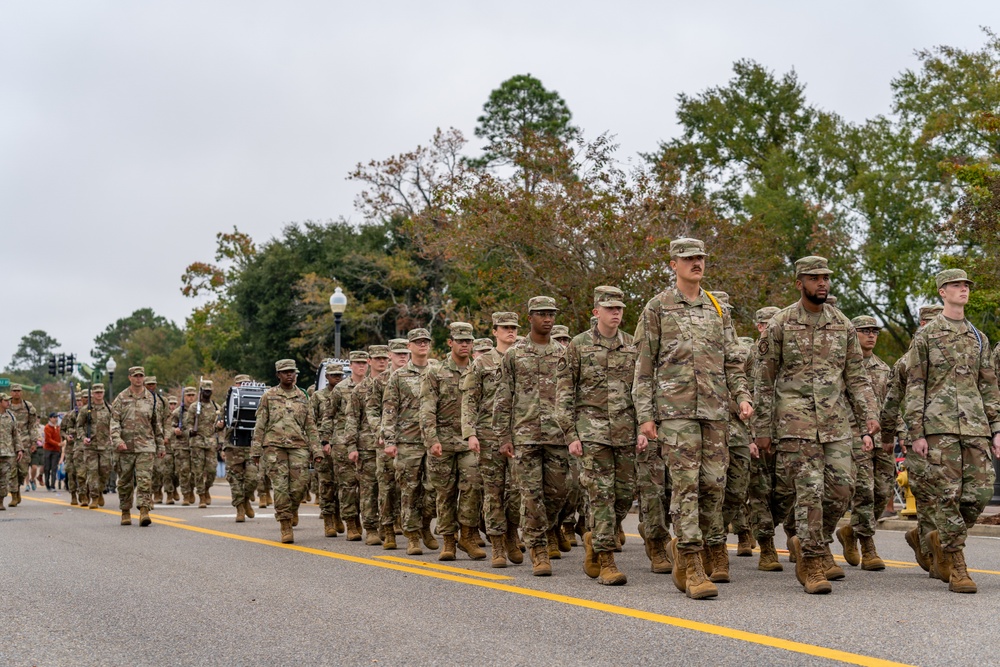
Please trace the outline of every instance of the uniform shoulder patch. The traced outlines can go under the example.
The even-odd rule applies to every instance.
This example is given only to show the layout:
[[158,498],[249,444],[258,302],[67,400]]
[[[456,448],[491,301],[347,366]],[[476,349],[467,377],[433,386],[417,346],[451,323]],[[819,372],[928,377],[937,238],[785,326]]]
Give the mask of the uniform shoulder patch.
[[769,344],[766,338],[762,337],[758,342],[757,349],[759,355],[763,356],[767,354],[769,350]]
[[560,357],[557,363],[557,371],[562,371],[567,367],[568,363],[565,357]]

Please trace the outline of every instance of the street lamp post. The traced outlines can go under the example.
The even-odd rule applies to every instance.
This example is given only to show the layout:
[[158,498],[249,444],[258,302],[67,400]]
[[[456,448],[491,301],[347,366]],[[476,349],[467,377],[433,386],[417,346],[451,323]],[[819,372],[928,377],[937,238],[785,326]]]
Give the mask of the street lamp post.
[[108,396],[114,397],[113,388],[113,381],[114,373],[116,369],[117,365],[113,358],[109,358],[106,364],[105,368],[108,373]]
[[341,324],[342,316],[346,308],[348,300],[340,287],[336,287],[329,300],[330,306],[335,318],[335,357],[340,360],[341,352]]

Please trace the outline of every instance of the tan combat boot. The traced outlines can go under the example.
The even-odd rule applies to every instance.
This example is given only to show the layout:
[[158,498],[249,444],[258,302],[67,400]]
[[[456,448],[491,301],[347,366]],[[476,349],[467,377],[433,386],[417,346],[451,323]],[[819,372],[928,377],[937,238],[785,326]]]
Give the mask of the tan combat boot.
[[836,536],[842,545],[844,558],[847,563],[852,566],[858,566],[861,562],[861,555],[858,550],[857,537],[851,525],[847,525],[840,528],[836,531]]
[[625,585],[627,582],[627,576],[619,570],[616,565],[613,552],[600,552],[597,554],[600,568],[599,576],[597,578],[598,583],[603,585],[614,586]]
[[189,492],[184,492],[183,497],[182,506],[190,506],[192,503]]
[[73,506],[77,506],[79,505],[76,492],[72,492],[71,495],[71,500],[70,505]]
[[556,539],[556,544],[560,552],[567,553],[571,551],[572,545],[565,531],[562,526],[558,526],[551,531]]
[[672,579],[676,587],[681,593],[686,593],[687,555],[678,551],[676,537],[669,542],[669,547],[673,562]]
[[757,569],[761,571],[783,571],[783,567],[779,560],[773,541],[773,537],[762,537],[760,540],[760,557]]
[[507,558],[511,563],[520,564],[523,562],[523,552],[518,548],[519,536],[518,525],[507,522],[507,530],[504,537]]
[[666,548],[666,540],[649,538],[649,548],[652,573],[661,573],[668,574],[672,572],[673,566]]
[[489,535],[492,549],[491,562],[491,567],[496,568],[507,568],[507,563],[505,539],[503,535]]
[[[578,546],[573,524],[563,524],[562,529],[562,536],[563,540],[559,541],[561,546],[564,541],[570,548]],[[569,552],[569,549],[565,550]]]
[[826,594],[832,592],[832,587],[825,575],[825,565],[823,557],[803,557],[799,555],[800,560],[804,561],[804,570],[805,576],[804,589],[807,594]]
[[791,546],[792,542],[792,538],[796,537],[795,534],[787,537],[786,544],[786,549],[789,553],[789,563],[796,563],[797,557]]
[[378,533],[378,529],[366,529],[365,545],[370,546],[378,546],[382,544],[382,539]]
[[916,561],[925,572],[930,572],[930,568],[931,564],[929,556],[921,548],[918,528],[913,528],[905,533],[905,539],[908,545],[910,546],[914,553]]
[[393,528],[395,535],[399,536],[404,534],[401,525],[401,519],[397,518],[393,524]]
[[280,523],[280,542],[288,544],[294,543],[294,535],[291,521],[287,520],[282,520]]
[[583,538],[585,553],[583,564],[583,570],[588,577],[593,578],[597,578],[600,573],[600,564],[596,553],[593,547],[593,533],[589,531],[584,534]]
[[533,576],[551,576],[552,570],[547,546],[542,546],[532,547],[530,553],[533,565],[532,570]]
[[338,533],[336,530],[335,523],[332,515],[328,514],[324,514],[322,517],[324,525],[324,533],[325,537],[337,537]]
[[456,539],[454,535],[442,535],[443,542],[443,546],[439,555],[439,561],[454,561],[456,558]]
[[96,496],[92,497],[91,496],[88,507],[90,509],[97,509],[98,505]]
[[180,495],[176,487],[172,493],[172,500],[176,502],[181,500]]
[[165,504],[168,505],[173,505],[175,504],[175,500],[173,496],[175,494],[168,493],[166,494],[165,495]]
[[710,581],[717,583],[730,583],[730,568],[727,545],[721,544],[719,545],[714,545],[708,548],[709,555],[712,562],[712,571],[710,577]]
[[198,499],[199,499],[198,504],[198,508],[207,508],[207,503],[203,494],[199,494]]
[[[103,491],[99,493],[98,492],[97,499],[99,508],[100,507],[104,507],[105,503],[105,500]],[[20,494],[19,496],[19,501],[20,499]]]
[[940,580],[950,584],[952,564],[951,554],[943,550],[940,540],[939,532],[936,530],[929,533],[927,537],[928,544],[931,550],[932,560],[932,570]]
[[546,533],[547,547],[547,552],[549,560],[561,559],[561,553],[558,544],[558,539],[556,535],[557,530],[551,530]]
[[262,493],[259,500],[258,504],[258,508],[263,509],[267,508],[270,503],[270,497],[268,493]]
[[705,573],[706,577],[711,576],[713,568],[713,561],[709,549],[703,545],[703,547],[699,553],[702,565],[702,568]]
[[[522,554],[526,553],[526,547],[521,538],[519,530],[519,525],[508,522],[507,526],[506,541],[509,550],[513,545]],[[523,561],[514,561],[512,558],[512,562],[519,563]]]
[[432,517],[427,516],[423,518],[423,525],[421,535],[424,545],[431,550],[436,550],[439,548],[439,544],[431,530],[431,525]]
[[140,508],[140,521],[139,523],[140,527],[144,527],[148,526],[152,523],[149,514],[148,508]]
[[410,532],[404,531],[404,536],[408,539],[407,552],[406,550],[407,555],[422,555],[423,553],[420,545],[421,533],[418,531],[414,531]]
[[295,507],[292,511],[292,516],[291,523],[292,527],[297,527],[299,522],[299,508]]
[[618,553],[622,552],[622,548],[626,541],[626,536],[622,526],[619,522],[616,526],[616,532],[615,536],[616,542],[614,552]]
[[244,511],[246,517],[251,519],[255,517],[255,513],[252,507],[250,499],[246,499],[243,503]]
[[801,548],[801,542],[797,536],[793,536],[788,539],[787,543],[789,554],[789,561],[795,564],[795,572],[796,578],[801,585],[805,586],[808,579],[807,573],[806,562],[802,557]]
[[211,505],[212,500],[211,497],[209,489],[206,489],[205,493],[203,497],[205,502],[207,505]]
[[737,557],[752,557],[753,547],[753,538],[751,532],[748,530],[738,532],[738,538]]
[[168,494],[164,493],[163,493],[161,497],[161,504],[166,505],[167,503],[168,498]]
[[361,527],[360,526],[358,517],[354,517],[347,520],[347,541],[361,541],[362,537]]
[[384,526],[384,534],[385,534],[382,545],[383,550],[393,550],[397,549],[396,536],[394,531],[391,526]]
[[688,554],[686,562],[686,593],[689,598],[694,599],[704,599],[718,596],[718,590],[714,583],[708,579],[704,570],[700,553]]
[[127,526],[131,525],[131,515],[129,510],[122,510],[121,523],[122,526]]
[[877,553],[873,537],[867,537],[861,536],[860,541],[862,558],[861,563],[862,570],[869,571],[880,571],[885,569],[885,563]]
[[473,560],[481,560],[486,558],[486,552],[478,544],[476,538],[479,530],[475,527],[464,526],[460,526],[461,536],[457,544],[458,548],[464,552]]
[[825,552],[823,558],[823,567],[825,576],[828,581],[840,580],[846,577],[846,573],[836,562],[830,549],[829,545],[825,545]]
[[959,550],[951,553],[951,573],[949,583],[949,590],[953,592],[962,593],[969,593],[973,594],[977,592],[977,587],[974,581],[969,576],[963,550]]
[[19,505],[21,501],[20,491],[11,491],[11,500],[9,504],[10,507],[15,507]]
[[242,503],[236,506],[236,515],[235,522],[240,523],[245,522],[246,517],[245,508]]

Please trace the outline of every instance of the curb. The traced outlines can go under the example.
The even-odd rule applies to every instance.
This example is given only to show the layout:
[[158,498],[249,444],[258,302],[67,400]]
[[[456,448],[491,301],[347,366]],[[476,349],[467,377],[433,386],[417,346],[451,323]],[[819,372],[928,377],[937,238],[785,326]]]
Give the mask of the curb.
[[[916,519],[902,519],[894,518],[877,521],[877,530],[902,531],[908,531],[916,526]],[[973,536],[996,537],[1000,537],[1000,526],[977,524],[968,530],[968,535]]]

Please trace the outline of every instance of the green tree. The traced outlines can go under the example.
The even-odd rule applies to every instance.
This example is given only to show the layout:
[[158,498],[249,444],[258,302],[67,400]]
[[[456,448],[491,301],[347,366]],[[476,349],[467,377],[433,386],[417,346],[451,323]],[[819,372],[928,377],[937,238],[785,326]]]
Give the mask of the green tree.
[[127,317],[120,318],[108,326],[95,339],[91,355],[98,367],[103,368],[108,359],[114,357],[117,363],[122,364],[122,360],[126,357],[126,344],[134,333],[141,329],[168,329],[171,336],[171,343],[176,346],[182,339],[182,334],[175,324],[163,317],[156,314],[152,308],[142,308],[136,310]]
[[31,384],[39,384],[48,381],[48,360],[60,346],[57,340],[42,330],[33,330],[22,337],[14,354],[8,366],[9,370],[18,371],[27,377]]

